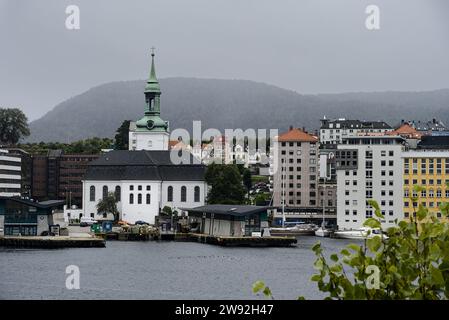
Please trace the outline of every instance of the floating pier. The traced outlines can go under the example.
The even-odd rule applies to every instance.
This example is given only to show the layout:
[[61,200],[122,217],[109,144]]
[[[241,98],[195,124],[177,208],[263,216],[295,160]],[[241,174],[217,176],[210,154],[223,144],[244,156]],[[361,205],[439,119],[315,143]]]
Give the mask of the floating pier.
[[191,241],[216,245],[225,246],[234,246],[257,247],[289,247],[294,245],[297,243],[297,239],[294,237],[282,237],[278,236],[262,237],[244,237],[222,236],[216,236],[201,234],[196,234],[190,233],[188,236]]
[[91,238],[60,237],[55,237],[51,236],[47,237],[39,236],[6,236],[4,237],[0,237],[0,246],[6,247],[19,248],[34,248],[45,249],[68,248],[102,248],[106,246],[106,241],[103,239],[95,237]]

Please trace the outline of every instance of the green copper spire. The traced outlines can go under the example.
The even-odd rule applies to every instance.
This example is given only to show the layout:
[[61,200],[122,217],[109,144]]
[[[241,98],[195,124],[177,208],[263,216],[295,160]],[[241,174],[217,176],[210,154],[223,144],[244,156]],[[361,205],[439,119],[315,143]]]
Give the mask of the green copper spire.
[[145,88],[145,92],[149,92],[160,93],[160,86],[156,76],[155,66],[154,59],[155,53],[154,55],[154,50],[155,48],[153,46],[151,55],[152,59],[151,66],[150,75],[147,81],[146,87]]
[[159,83],[156,76],[155,66],[154,59],[154,48],[152,48],[152,54],[151,52],[152,59],[151,66],[150,75],[147,81],[144,92],[145,96],[145,100],[144,117],[136,122],[136,131],[142,131],[149,132],[147,131],[158,132],[168,132],[168,122],[161,119],[160,116],[160,98],[161,92]]

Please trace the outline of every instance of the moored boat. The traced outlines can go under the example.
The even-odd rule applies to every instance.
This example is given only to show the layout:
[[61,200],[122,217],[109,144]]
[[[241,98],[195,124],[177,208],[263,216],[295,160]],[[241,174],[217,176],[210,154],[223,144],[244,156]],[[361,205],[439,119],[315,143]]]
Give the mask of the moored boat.
[[381,236],[385,239],[389,238],[388,237],[382,233],[383,232],[379,229],[375,229],[363,227],[359,229],[345,230],[340,230],[336,231],[333,233],[333,237],[337,238],[346,239],[367,239],[372,238],[376,236]]

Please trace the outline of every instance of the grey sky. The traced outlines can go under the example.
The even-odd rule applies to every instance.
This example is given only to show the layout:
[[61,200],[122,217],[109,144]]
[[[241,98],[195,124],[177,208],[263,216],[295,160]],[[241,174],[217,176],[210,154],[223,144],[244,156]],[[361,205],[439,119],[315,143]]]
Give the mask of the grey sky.
[[[21,106],[31,120],[38,118],[62,101],[95,86],[109,81],[143,79],[147,77],[149,65],[149,48],[156,45],[157,73],[160,78],[178,76],[253,80],[272,84],[302,93],[319,93],[352,91],[427,90],[449,87],[449,1],[445,0],[230,0],[125,0],[121,1],[101,0],[0,0],[0,107]],[[379,5],[381,12],[381,30],[369,32],[365,27],[365,7],[370,4]],[[81,13],[81,30],[71,32],[65,28],[65,7],[71,4],[79,5]]]

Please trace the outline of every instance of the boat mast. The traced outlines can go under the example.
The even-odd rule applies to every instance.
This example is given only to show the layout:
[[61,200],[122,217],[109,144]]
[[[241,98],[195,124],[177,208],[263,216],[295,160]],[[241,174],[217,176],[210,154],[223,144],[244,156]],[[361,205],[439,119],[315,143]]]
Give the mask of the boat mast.
[[324,185],[323,196],[323,202],[322,219],[322,226],[321,226],[324,231],[325,225],[325,210],[326,192],[326,188],[327,172],[324,178],[324,182],[323,187]]

